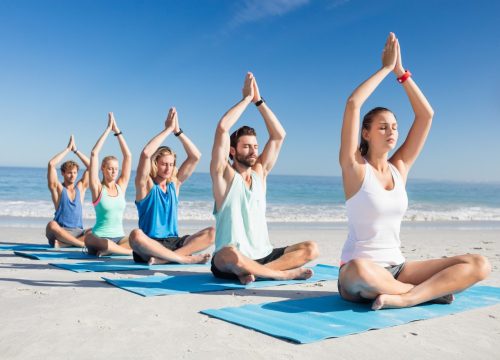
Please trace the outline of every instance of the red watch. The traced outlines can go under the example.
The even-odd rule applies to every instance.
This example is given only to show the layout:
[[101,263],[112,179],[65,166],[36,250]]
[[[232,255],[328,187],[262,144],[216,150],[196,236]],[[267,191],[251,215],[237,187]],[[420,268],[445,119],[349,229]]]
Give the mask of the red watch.
[[401,76],[397,78],[397,81],[402,84],[403,83],[410,77],[412,76],[412,74],[409,70],[405,70],[405,73]]

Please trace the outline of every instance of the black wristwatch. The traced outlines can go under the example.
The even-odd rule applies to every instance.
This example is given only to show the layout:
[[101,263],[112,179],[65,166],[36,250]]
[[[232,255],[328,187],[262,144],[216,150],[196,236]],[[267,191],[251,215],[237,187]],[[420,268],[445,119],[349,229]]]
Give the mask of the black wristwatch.
[[261,105],[263,104],[261,103],[265,103],[265,101],[261,96],[261,99],[259,101],[255,102],[255,106],[258,107]]
[[180,128],[178,132],[177,132],[173,134],[177,137],[180,136],[183,132],[184,131]]

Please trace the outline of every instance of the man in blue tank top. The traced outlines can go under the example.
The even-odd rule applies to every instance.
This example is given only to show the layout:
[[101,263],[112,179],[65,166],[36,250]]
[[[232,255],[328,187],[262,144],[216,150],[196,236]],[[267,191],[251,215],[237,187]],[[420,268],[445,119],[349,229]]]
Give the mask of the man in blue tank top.
[[[164,129],[148,142],[141,153],[135,179],[136,202],[139,218],[139,228],[131,231],[129,241],[132,248],[134,261],[141,263],[156,264],[161,264],[173,262],[186,264],[199,263],[206,263],[210,257],[209,253],[198,253],[210,247],[214,241],[214,227],[208,227],[190,235],[179,236],[178,221],[178,209],[180,189],[193,173],[201,157],[200,151],[179,126],[178,114],[175,108],[171,108],[165,121]],[[181,143],[186,153],[187,157],[178,169],[177,167],[177,155],[168,146],[161,146],[162,142],[172,133]]]
[[[84,234],[82,218],[82,208],[85,192],[89,185],[88,169],[89,163],[89,159],[81,152],[76,147],[73,136],[71,136],[67,147],[61,152],[57,154],[49,161],[47,174],[48,184],[54,206],[56,210],[54,219],[47,224],[46,231],[46,236],[51,246],[56,247],[76,246],[80,248],[84,246],[83,238]],[[71,151],[81,159],[85,166],[87,168],[78,182],[77,180],[79,166],[75,161],[67,161],[61,165],[61,173],[63,177],[63,184],[59,181],[56,168],[57,164]]]
[[[318,256],[318,250],[315,242],[308,241],[280,248],[273,248],[269,240],[266,218],[266,179],[276,161],[285,136],[285,131],[277,118],[261,97],[253,74],[247,73],[243,90],[243,99],[229,110],[219,122],[216,131],[210,168],[215,202],[216,233],[215,248],[211,270],[216,277],[232,279],[239,279],[241,283],[246,284],[253,281],[258,277],[280,280],[285,279],[307,279],[313,275],[312,270],[301,267]],[[258,145],[255,130],[247,126],[242,126],[230,136],[228,132],[251,102],[255,104],[263,118],[269,133],[269,139],[262,152],[258,156]],[[232,165],[228,161],[228,156],[233,160]]]

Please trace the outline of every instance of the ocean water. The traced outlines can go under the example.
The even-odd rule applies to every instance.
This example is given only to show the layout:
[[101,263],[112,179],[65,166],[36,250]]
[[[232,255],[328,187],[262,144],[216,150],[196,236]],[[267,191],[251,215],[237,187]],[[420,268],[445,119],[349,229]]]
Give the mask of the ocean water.
[[[500,183],[474,183],[415,180],[410,179],[407,185],[409,200],[409,207],[404,221],[413,222],[450,222],[459,221],[496,222],[500,221]],[[295,222],[316,224],[321,223],[346,223],[346,216],[341,177],[336,177],[272,175],[268,177],[267,214],[268,221],[272,223],[290,223]],[[46,168],[26,168],[0,167],[0,219],[4,223],[16,219],[39,219],[45,221],[53,216],[54,210],[46,183]],[[213,204],[210,175],[205,173],[195,173],[182,187],[180,197],[179,220],[209,221],[213,220]],[[132,179],[126,194],[127,206],[124,219],[131,222],[137,221],[137,213],[134,201],[135,191]],[[83,217],[89,222],[96,217],[91,203],[90,191],[86,191]]]

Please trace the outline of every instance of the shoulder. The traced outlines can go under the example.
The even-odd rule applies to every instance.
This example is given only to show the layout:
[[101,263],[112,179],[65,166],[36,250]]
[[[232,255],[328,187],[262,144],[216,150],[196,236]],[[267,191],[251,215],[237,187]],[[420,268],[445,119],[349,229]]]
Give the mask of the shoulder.
[[226,183],[229,183],[234,177],[237,172],[232,166],[228,164],[228,166],[226,166],[222,174],[222,177],[212,177],[214,180],[215,181],[223,179]]
[[267,174],[265,174],[264,169],[261,163],[256,163],[252,168],[252,173],[254,173],[259,176],[262,180],[264,180]]
[[394,170],[395,168],[396,173],[400,176],[404,183],[406,183],[407,176],[408,172],[408,169],[406,165],[402,160],[398,160],[390,159],[389,162],[390,166],[391,164]]
[[178,190],[180,188],[180,184],[182,184],[176,179],[174,179],[168,183],[167,186],[168,188]]

